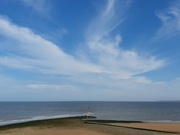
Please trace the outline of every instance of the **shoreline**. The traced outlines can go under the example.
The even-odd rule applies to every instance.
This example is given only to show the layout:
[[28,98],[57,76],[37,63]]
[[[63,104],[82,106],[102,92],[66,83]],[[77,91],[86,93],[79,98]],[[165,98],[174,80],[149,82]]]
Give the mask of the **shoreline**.
[[[83,115],[78,116],[77,114],[77,116],[73,116],[61,117],[54,118],[54,117],[49,118],[35,119],[28,120],[28,119],[24,121],[11,123],[9,124],[0,125],[0,129],[5,127],[6,128],[10,128],[15,126],[16,127],[23,125],[23,126],[27,125],[36,124],[41,124],[43,122],[53,121],[56,120],[54,121],[58,120],[62,120],[75,119],[80,119],[82,120],[87,118],[87,117],[87,116]],[[97,117],[93,116],[89,116],[88,117],[89,118],[93,119]]]
[[[0,134],[5,135],[19,135],[23,134],[27,130],[32,132],[32,134],[27,134],[30,135],[43,134],[47,135],[51,135],[51,134],[47,132],[57,132],[58,135],[62,132],[64,132],[61,134],[71,134],[77,132],[77,134],[84,133],[88,132],[89,134],[87,135],[97,135],[101,134],[102,135],[106,135],[106,132],[108,132],[108,135],[112,135],[116,133],[121,133],[122,135],[126,135],[125,133],[131,134],[133,131],[133,135],[137,133],[137,135],[141,133],[149,135],[152,132],[157,135],[164,134],[180,134],[180,130],[176,128],[180,127],[180,123],[174,123],[177,126],[173,129],[177,129],[178,130],[171,131],[167,131],[167,126],[169,127],[174,126],[173,123],[161,123],[152,122],[134,121],[126,121],[106,120],[102,120],[94,119],[97,117],[93,116],[88,116],[89,119],[87,119],[87,116],[72,116],[74,117],[54,118],[53,119],[37,120],[31,121],[0,126]],[[156,129],[151,128],[156,126]],[[159,128],[157,125],[159,124]],[[56,135],[56,133],[52,133],[54,134]]]
[[[103,122],[108,123],[106,122],[119,123],[178,123],[176,124],[180,123],[180,121],[163,120],[151,121],[153,120],[119,120],[103,119],[99,119],[95,116],[89,116],[82,114],[78,115],[74,115],[64,114],[66,115],[62,115],[48,116],[39,116],[32,118],[22,119],[16,120],[12,120],[1,122],[0,123],[0,127],[11,125],[24,123],[37,121],[46,120],[60,119],[69,118],[74,118],[78,117],[76,118],[87,117],[85,118],[89,117],[93,120],[90,121],[101,122]],[[6,124],[1,124],[4,123]]]
[[[23,119],[16,120],[12,120],[1,122],[0,123],[0,128],[2,126],[6,126],[14,124],[19,124],[23,123],[36,121],[47,120],[56,119],[67,118],[82,117],[87,115],[74,115],[64,114],[66,115],[62,115],[48,116],[39,116],[31,118]],[[6,124],[1,124],[4,123]]]

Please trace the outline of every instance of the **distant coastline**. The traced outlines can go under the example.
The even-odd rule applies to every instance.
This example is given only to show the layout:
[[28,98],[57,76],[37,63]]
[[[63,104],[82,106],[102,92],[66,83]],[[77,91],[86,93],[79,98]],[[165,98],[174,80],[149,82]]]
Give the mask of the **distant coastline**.
[[155,101],[158,102],[180,102],[180,100],[158,100],[160,101]]

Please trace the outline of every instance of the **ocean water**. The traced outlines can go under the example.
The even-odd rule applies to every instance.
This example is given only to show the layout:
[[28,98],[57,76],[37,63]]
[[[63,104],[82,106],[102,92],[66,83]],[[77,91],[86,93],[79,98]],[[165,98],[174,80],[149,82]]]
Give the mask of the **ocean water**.
[[0,125],[5,125],[14,123],[18,123],[28,121],[39,120],[41,119],[58,118],[76,116],[86,115],[87,113],[93,115],[97,117],[97,119],[120,120],[126,120],[151,121],[174,122],[180,122],[180,102],[0,102]]

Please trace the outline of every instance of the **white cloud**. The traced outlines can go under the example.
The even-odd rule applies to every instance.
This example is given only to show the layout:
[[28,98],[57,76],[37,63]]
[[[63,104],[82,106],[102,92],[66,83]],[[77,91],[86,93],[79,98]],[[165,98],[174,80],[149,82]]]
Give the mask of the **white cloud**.
[[120,1],[116,0],[107,0],[107,2],[103,9],[99,9],[100,11],[99,15],[90,23],[87,30],[86,31],[86,36],[87,40],[97,40],[106,35],[115,29],[118,25],[122,23],[126,17],[125,14],[129,8],[131,4],[131,1],[129,0],[125,1],[121,0]]
[[[134,77],[136,75],[153,70],[159,69],[165,65],[165,61],[160,60],[153,56],[148,56],[140,55],[139,53],[132,50],[123,50],[120,45],[123,40],[120,34],[113,37],[109,34],[124,21],[126,17],[125,13],[131,5],[131,1],[123,1],[109,0],[104,9],[99,14],[96,19],[93,20],[88,27],[85,33],[85,45],[87,48],[81,51],[81,59],[61,51],[63,50],[55,44],[47,40],[36,34],[28,28],[25,28],[14,24],[7,19],[0,17],[0,34],[7,39],[7,41],[10,47],[6,49],[10,54],[6,54],[6,56],[0,56],[0,65],[5,67],[28,70],[35,70],[43,73],[58,74],[63,74],[74,75],[62,80],[61,84],[68,82],[68,85],[51,84],[50,82],[46,81],[38,83],[30,83],[20,89],[41,90],[45,90],[47,93],[42,94],[49,98],[48,93],[54,93],[53,97],[63,97],[61,93],[57,94],[52,90],[63,90],[68,96],[68,90],[77,90],[82,97],[75,99],[79,100],[93,97],[96,101],[100,98],[100,100],[108,99],[112,100],[124,100],[125,98],[131,100],[132,93],[135,93],[134,97],[138,99],[140,97],[138,94],[143,94],[145,89],[151,94],[143,97],[144,98],[149,98],[153,99],[153,96],[158,93],[153,91],[163,88],[161,86],[142,76]],[[15,50],[11,50],[11,46],[16,46]],[[6,42],[3,43],[2,46],[6,47]],[[87,94],[93,95],[91,97]],[[76,94],[73,96],[77,96],[77,92]],[[97,97],[98,95],[102,97]]]
[[160,11],[155,14],[159,17],[162,22],[162,26],[157,33],[155,39],[162,38],[167,38],[175,36],[180,34],[180,1],[175,1],[169,8],[163,11]]
[[21,0],[25,5],[30,7],[37,12],[42,15],[46,15],[50,10],[50,2],[49,4],[47,0]]
[[[118,17],[115,13],[115,1],[109,2],[104,12],[99,17],[102,23],[103,27],[101,29],[94,31],[90,27],[97,28],[99,23],[98,21],[99,19],[95,19],[87,29],[92,35],[97,35],[98,38],[90,37],[86,37],[87,40],[86,43],[88,49],[84,51],[83,57],[87,57],[89,63],[81,61],[72,56],[65,53],[56,45],[51,42],[32,32],[30,29],[18,26],[3,17],[0,17],[0,34],[6,37],[11,45],[17,48],[13,55],[9,55],[0,57],[0,64],[8,67],[26,69],[34,69],[44,73],[65,74],[69,74],[87,72],[103,72],[107,73],[112,74],[121,78],[127,78],[132,76],[138,74],[157,69],[164,65],[164,61],[158,60],[154,57],[148,57],[140,56],[137,52],[133,51],[128,51],[122,50],[119,46],[122,40],[121,36],[118,35],[113,39],[108,36],[109,32],[115,28],[120,24],[123,11]],[[124,10],[128,9],[126,6]],[[129,4],[127,1],[127,7]],[[9,53],[11,50],[9,47]],[[6,46],[6,44],[3,45]]]
[[30,84],[28,85],[24,88],[28,88],[38,90],[58,90],[73,91],[78,91],[78,87],[77,87],[70,85],[65,85],[51,84]]
[[[82,57],[86,57],[88,59],[88,63],[83,62],[76,58],[63,52],[58,46],[49,41],[44,39],[40,36],[32,32],[30,29],[18,26],[12,23],[7,19],[0,17],[0,33],[8,39],[10,43],[14,43],[20,52],[13,52],[13,56],[9,55],[5,57],[0,57],[0,64],[6,66],[15,68],[28,69],[35,69],[45,73],[54,73],[69,74],[85,72],[103,72],[114,75],[118,78],[128,78],[134,75],[157,69],[164,66],[165,62],[161,60],[158,60],[154,57],[147,57],[140,55],[134,51],[121,49],[119,45],[122,41],[122,37],[119,35],[115,36],[114,39],[109,36],[110,32],[116,28],[120,24],[124,21],[125,13],[132,3],[129,1],[123,1],[109,0],[106,5],[104,9],[100,13],[96,19],[92,21],[87,29],[86,34],[86,42],[87,50],[82,50],[84,51]],[[17,55],[20,53],[22,55]]]
[[[13,52],[13,55],[4,56],[0,57],[0,64],[6,66],[16,68],[28,68],[37,69],[42,72],[51,73],[60,73],[71,74],[75,72],[79,73],[80,72],[100,72],[99,68],[91,64],[85,63],[82,62],[75,59],[74,57],[64,53],[59,47],[51,42],[44,39],[40,36],[36,34],[33,33],[30,29],[18,26],[12,23],[8,20],[2,17],[0,17],[0,34],[8,38],[8,41],[11,46],[16,46],[17,50],[17,52]],[[9,52],[11,52],[11,50],[9,47]],[[6,46],[6,44],[3,45]]]
[[137,52],[133,51],[126,51],[122,49],[118,46],[118,42],[117,40],[113,41],[109,41],[105,39],[104,39],[100,41],[96,41],[88,42],[88,45],[91,56],[93,56],[93,61],[94,61],[105,70],[103,71],[106,72],[116,74],[122,77],[122,78],[126,77],[125,78],[138,74],[146,72],[160,68],[165,65],[165,62],[162,60],[158,60],[154,57],[153,56],[149,57],[139,55]]
[[145,77],[141,76],[137,76],[139,77],[133,77],[135,78],[137,83],[150,84],[154,83],[153,82]]
[[86,39],[86,46],[87,46],[86,50],[91,58],[92,62],[93,61],[102,68],[104,72],[108,73],[113,74],[119,78],[128,78],[134,75],[135,75],[153,70],[158,69],[164,66],[166,62],[162,60],[158,60],[155,56],[150,56],[148,57],[144,55],[140,55],[136,52],[132,50],[123,50],[120,46],[120,45],[122,41],[122,37],[120,35],[116,35],[113,39],[111,34],[111,32],[124,21],[126,16],[126,12],[130,6],[131,5],[131,1],[123,1],[109,0],[107,4],[104,9],[99,14],[97,18],[92,21],[88,27],[85,35]]
[[[180,85],[180,79],[176,79],[166,83],[144,83],[144,80],[140,82],[136,82],[138,78],[121,79],[117,80],[118,79],[112,79],[109,75],[103,74],[92,74],[88,75],[77,75],[73,77],[68,78],[70,82],[69,84],[61,82],[62,85],[53,82],[45,81],[43,83],[39,82],[31,82],[19,80],[14,80],[1,75],[0,78],[0,88],[1,92],[0,96],[0,100],[22,100],[26,101],[27,100],[44,101],[51,100],[49,101],[58,100],[94,100],[99,101],[97,100],[105,101],[103,100],[118,101],[133,101],[164,100],[178,100],[180,93],[179,89]],[[147,79],[142,77],[142,78],[146,80]]]

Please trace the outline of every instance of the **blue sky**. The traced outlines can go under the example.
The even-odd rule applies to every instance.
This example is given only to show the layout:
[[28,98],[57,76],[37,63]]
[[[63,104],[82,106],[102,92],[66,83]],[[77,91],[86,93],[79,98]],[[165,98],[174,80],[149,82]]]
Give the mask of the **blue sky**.
[[103,0],[101,1],[95,0],[7,0],[0,0],[0,101],[98,101],[145,101],[168,100],[180,100],[180,52],[180,0],[174,0]]

